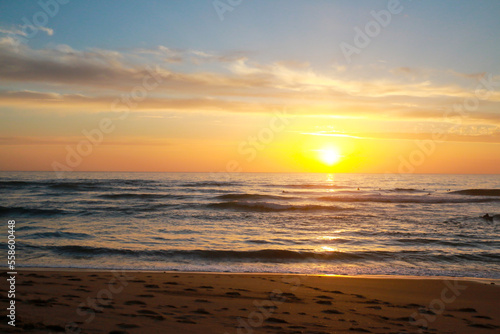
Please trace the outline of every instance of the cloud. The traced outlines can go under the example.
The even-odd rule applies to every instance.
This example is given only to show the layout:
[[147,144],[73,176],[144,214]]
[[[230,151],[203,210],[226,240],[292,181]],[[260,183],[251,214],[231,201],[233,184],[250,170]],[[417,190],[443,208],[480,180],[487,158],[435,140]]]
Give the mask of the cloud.
[[[491,143],[495,144],[500,143],[500,132],[499,128],[495,128],[487,134],[475,133],[477,134],[458,134],[454,128],[450,126],[449,131],[444,131],[442,130],[429,133],[398,133],[392,132],[380,133],[382,132],[374,133],[366,133],[360,134],[361,137],[367,139],[393,139],[417,141],[420,140],[430,140],[435,141],[438,137],[440,141],[453,142],[466,142],[487,143]],[[455,128],[460,130],[460,127]]]
[[27,32],[24,30],[28,29],[31,31],[35,31],[39,30],[44,32],[48,35],[51,36],[54,34],[54,30],[50,28],[43,26],[37,26],[29,25],[19,26],[20,25],[8,28],[0,28],[0,33],[3,34],[10,35],[14,35],[26,37],[28,36]]
[[334,137],[344,137],[348,138],[361,139],[362,137],[355,136],[347,134],[342,133],[323,131],[319,131],[321,132],[315,132],[313,133],[307,132],[300,133],[303,135],[319,136]]
[[133,53],[140,54],[151,55],[155,56],[164,61],[171,63],[179,63],[183,61],[184,57],[183,52],[179,50],[173,49],[161,45],[157,47],[149,49],[135,49]]
[[[22,146],[31,145],[39,146],[54,145],[62,146],[69,145],[74,145],[80,142],[88,139],[83,136],[40,136],[36,137],[28,136],[0,136],[0,146],[24,145]],[[99,145],[114,146],[128,146],[132,145],[137,146],[165,146],[171,144],[169,140],[164,138],[160,138],[156,139],[152,138],[132,137],[117,137],[111,139],[109,138]]]
[[27,33],[19,29],[14,27],[15,28],[0,28],[0,33],[8,35],[14,35],[27,36]]
[[[119,109],[127,106],[124,104],[119,104],[115,107],[114,101],[120,101],[120,98],[112,95],[88,96],[81,94],[63,94],[52,92],[40,92],[27,90],[19,91],[4,91],[0,90],[0,107],[11,107],[30,108],[31,110],[44,108],[49,110],[62,109],[69,111],[79,111],[83,109],[96,112],[107,110]],[[219,99],[204,97],[182,98],[154,97],[150,97],[139,104],[135,111],[139,112],[152,110],[161,111],[214,111],[237,112],[270,112],[280,107],[280,104],[274,103],[261,103],[259,104],[235,100]]]
[[[442,118],[446,111],[468,98],[474,98],[475,91],[469,87],[463,87],[453,82],[438,84],[431,80],[406,80],[389,71],[373,78],[360,78],[335,68],[332,73],[315,71],[309,64],[290,61],[279,61],[265,64],[254,61],[240,53],[223,55],[198,50],[176,50],[163,46],[151,49],[137,49],[127,53],[101,49],[75,50],[66,44],[44,49],[33,49],[25,44],[13,49],[11,38],[0,39],[0,106],[18,105],[32,108],[63,107],[69,110],[87,106],[108,110],[113,101],[144,85],[144,78],[151,76],[152,71],[160,85],[148,93],[148,97],[137,106],[139,110],[213,110],[229,112],[268,112],[279,106],[286,105],[302,114],[330,114],[356,117],[420,119],[427,118]],[[500,99],[500,92],[492,91],[487,102],[482,100],[479,110],[468,113],[468,117],[498,122],[498,110]],[[5,87],[24,85],[40,88],[28,90],[13,90]],[[164,62],[158,65],[151,61],[150,56],[179,61]],[[394,73],[419,73],[418,69],[400,68]]]
[[46,27],[42,26],[39,26],[35,27],[31,26],[31,28],[40,30],[46,33],[47,35],[52,36],[54,34],[54,30],[51,28]]

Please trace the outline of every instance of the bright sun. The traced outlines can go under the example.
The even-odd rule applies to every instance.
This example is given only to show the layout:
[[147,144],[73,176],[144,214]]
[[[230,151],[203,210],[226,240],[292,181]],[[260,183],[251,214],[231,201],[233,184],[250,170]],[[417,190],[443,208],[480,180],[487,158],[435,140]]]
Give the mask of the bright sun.
[[329,148],[325,149],[319,150],[319,157],[321,161],[325,164],[329,166],[332,166],[337,163],[341,160],[342,156],[338,150],[339,149],[333,148]]

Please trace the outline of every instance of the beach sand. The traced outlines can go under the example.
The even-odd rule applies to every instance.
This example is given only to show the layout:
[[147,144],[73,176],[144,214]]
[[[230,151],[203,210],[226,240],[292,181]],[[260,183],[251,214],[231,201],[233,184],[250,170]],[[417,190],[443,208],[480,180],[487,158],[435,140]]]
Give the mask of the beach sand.
[[[142,272],[24,270],[18,271],[16,283],[16,328],[9,326],[4,315],[0,327],[0,332],[67,333],[298,333],[500,333],[500,289],[498,283],[492,284],[449,279],[413,279],[263,274]],[[5,313],[9,300],[4,291],[1,298],[1,307]],[[0,283],[2,291],[8,288],[5,272]]]

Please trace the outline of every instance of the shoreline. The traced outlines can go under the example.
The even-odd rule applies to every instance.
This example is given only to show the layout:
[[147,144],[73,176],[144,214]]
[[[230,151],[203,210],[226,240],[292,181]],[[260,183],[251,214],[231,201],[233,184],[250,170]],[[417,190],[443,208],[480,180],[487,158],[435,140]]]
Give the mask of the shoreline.
[[[17,268],[16,283],[16,328],[8,326],[5,319],[0,326],[0,331],[44,333],[55,332],[77,333],[81,332],[104,333],[218,333],[231,334],[268,333],[340,333],[349,332],[370,333],[493,333],[500,328],[500,316],[496,310],[500,294],[500,285],[449,278],[396,277],[392,276],[374,277],[315,275],[268,273],[219,273],[109,270],[45,268]],[[1,298],[0,307],[7,307],[8,299]],[[2,289],[6,282],[3,277],[0,282]]]
[[[56,267],[18,267],[17,272],[26,271],[37,271],[60,272],[97,272],[101,273],[114,272],[126,272],[149,273],[187,274],[206,274],[229,275],[267,275],[290,276],[307,276],[332,277],[379,279],[424,280],[456,280],[472,282],[477,282],[487,284],[493,283],[500,286],[500,278],[468,277],[470,276],[427,276],[378,274],[380,275],[364,275],[366,274],[356,275],[328,274],[307,273],[309,274],[299,273],[263,272],[230,272],[226,271],[222,272],[212,271],[187,271],[165,270],[135,269],[130,269],[94,268],[78,268]],[[8,271],[5,266],[2,271]]]

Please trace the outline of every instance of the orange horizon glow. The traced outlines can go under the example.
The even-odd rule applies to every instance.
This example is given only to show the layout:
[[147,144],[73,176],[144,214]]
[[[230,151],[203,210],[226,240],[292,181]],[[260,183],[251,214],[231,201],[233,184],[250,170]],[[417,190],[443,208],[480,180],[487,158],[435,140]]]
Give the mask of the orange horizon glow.
[[[341,48],[358,19],[376,9],[376,4],[347,2],[294,2],[289,4],[298,17],[286,15],[271,2],[259,1],[240,7],[222,24],[214,13],[208,15],[205,6],[195,6],[188,2],[165,2],[130,8],[121,3],[89,11],[86,3],[72,3],[65,19],[51,19],[46,29],[27,39],[19,15],[33,16],[31,8],[19,4],[4,6],[9,15],[3,15],[0,25],[0,171],[127,171],[204,172],[394,173],[500,174],[500,79],[499,68],[500,50],[491,32],[500,23],[487,6],[468,5],[451,12],[446,5],[434,4],[435,13],[449,24],[462,39],[452,43],[440,20],[426,22],[429,6],[413,3],[399,23],[383,28],[373,42],[346,58]],[[455,25],[465,12],[472,17]],[[82,20],[78,12],[88,13],[88,20]],[[283,29],[274,29],[274,18]],[[254,16],[256,11],[269,19]],[[473,14],[464,8],[474,8]]]

